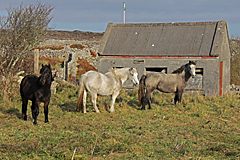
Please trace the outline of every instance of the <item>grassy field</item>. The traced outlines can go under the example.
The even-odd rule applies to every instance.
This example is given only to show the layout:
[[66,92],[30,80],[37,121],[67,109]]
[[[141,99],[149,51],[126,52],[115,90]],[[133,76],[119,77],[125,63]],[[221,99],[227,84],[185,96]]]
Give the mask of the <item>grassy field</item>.
[[49,119],[50,123],[44,123],[43,107],[40,108],[40,113],[38,117],[38,125],[33,125],[33,120],[31,114],[30,103],[28,109],[28,121],[24,121],[21,117],[21,104],[18,86],[12,88],[13,92],[9,98],[3,101],[3,94],[0,90],[0,159],[71,159],[74,153],[74,159],[240,159],[240,96],[228,94],[221,97],[206,97],[199,95],[184,95],[182,104],[175,106],[173,104],[173,95],[155,92],[153,96],[152,110],[148,110],[142,111],[138,105],[137,98],[137,90],[122,90],[116,101],[115,108],[115,112],[109,114],[108,109],[110,102],[110,97],[98,97],[98,105],[101,113],[97,115],[90,102],[90,97],[88,97],[87,110],[86,114],[75,112],[78,90],[73,86],[65,84],[60,84],[57,90],[57,94],[53,95],[51,101],[49,109]]

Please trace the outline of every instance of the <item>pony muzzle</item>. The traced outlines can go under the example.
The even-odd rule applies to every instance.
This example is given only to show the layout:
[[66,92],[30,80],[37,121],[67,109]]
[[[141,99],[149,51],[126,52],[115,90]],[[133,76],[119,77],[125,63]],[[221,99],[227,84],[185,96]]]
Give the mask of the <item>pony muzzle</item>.
[[137,82],[133,83],[134,85],[135,86],[136,86],[140,83],[135,83]]
[[138,79],[132,79],[132,82],[134,86],[137,86],[139,83]]
[[191,75],[193,79],[194,78],[196,77],[196,74],[193,74]]

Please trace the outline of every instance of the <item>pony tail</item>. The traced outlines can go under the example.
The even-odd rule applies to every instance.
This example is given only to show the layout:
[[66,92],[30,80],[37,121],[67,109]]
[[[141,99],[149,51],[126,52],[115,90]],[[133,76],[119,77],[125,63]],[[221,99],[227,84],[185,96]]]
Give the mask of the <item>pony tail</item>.
[[144,95],[144,84],[146,76],[147,75],[142,75],[142,76],[139,83],[138,97],[139,104],[142,105],[142,99]]
[[80,80],[80,84],[79,91],[78,99],[77,103],[76,112],[78,112],[82,111],[83,113],[83,95],[85,87],[85,82],[84,84],[85,76],[83,75]]

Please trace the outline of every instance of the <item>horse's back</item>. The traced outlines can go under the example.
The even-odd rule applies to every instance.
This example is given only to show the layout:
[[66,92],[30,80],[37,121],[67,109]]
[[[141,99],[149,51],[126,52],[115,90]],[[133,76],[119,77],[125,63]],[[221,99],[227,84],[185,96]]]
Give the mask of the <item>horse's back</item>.
[[85,83],[84,81],[85,85],[87,84],[91,85],[95,85],[99,83],[101,76],[100,78],[100,73],[99,73],[95,71],[89,71],[82,75],[82,78],[85,78]]
[[151,88],[160,90],[162,92],[168,92],[166,93],[172,92],[176,92],[177,88],[177,74],[167,74],[163,73],[151,72],[146,75],[146,78],[145,83],[146,87],[151,87]]
[[90,71],[86,72],[86,73],[82,75],[81,79],[84,79],[84,82],[83,82],[85,86],[86,89],[91,92],[96,92],[96,90],[98,90],[101,80],[100,73],[99,73],[95,71]]
[[89,71],[82,75],[85,76],[85,87],[88,91],[100,94],[101,95],[108,95],[112,94],[112,93],[116,86],[116,82],[115,78],[113,74],[109,72],[105,74],[100,73],[95,71]]
[[24,77],[21,82],[20,87],[20,93],[22,97],[28,97],[33,94],[33,93],[36,89],[36,85],[38,81],[38,77],[34,75],[28,75]]
[[158,81],[161,81],[166,74],[162,73],[155,72],[151,72],[147,74],[146,73],[145,84],[145,85],[154,86],[158,86],[156,85],[160,82]]

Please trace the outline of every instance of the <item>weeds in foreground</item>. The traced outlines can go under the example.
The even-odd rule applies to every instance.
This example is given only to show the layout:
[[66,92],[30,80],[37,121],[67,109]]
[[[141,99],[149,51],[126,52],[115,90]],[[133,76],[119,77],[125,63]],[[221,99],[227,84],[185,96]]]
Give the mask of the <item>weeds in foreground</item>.
[[206,97],[199,95],[184,95],[182,104],[173,105],[173,95],[169,94],[163,94],[156,92],[153,95],[152,110],[141,111],[137,99],[137,90],[122,90],[116,101],[115,108],[115,112],[109,113],[107,109],[110,104],[110,97],[99,96],[97,103],[101,113],[97,114],[93,108],[91,102],[89,95],[87,99],[87,114],[75,112],[78,88],[65,84],[58,85],[57,94],[53,95],[50,104],[49,119],[50,123],[44,123],[44,119],[43,108],[40,108],[40,112],[37,126],[33,125],[31,115],[30,103],[28,109],[28,114],[29,120],[24,122],[21,118],[21,107],[20,96],[18,92],[18,88],[11,92],[13,98],[6,103],[0,97],[0,131],[0,159],[70,159],[74,156],[74,159],[236,159],[240,157],[240,134],[239,114],[240,110],[239,101],[239,95],[233,95],[229,94],[222,97]]

